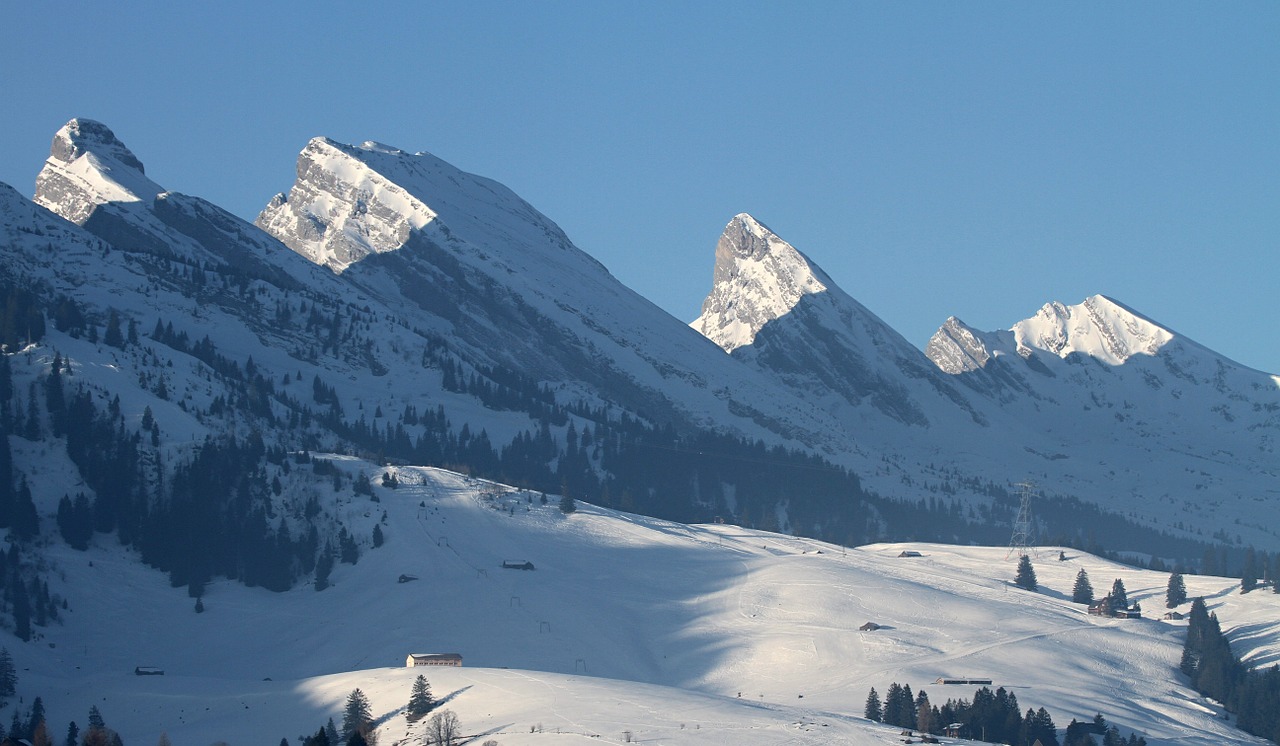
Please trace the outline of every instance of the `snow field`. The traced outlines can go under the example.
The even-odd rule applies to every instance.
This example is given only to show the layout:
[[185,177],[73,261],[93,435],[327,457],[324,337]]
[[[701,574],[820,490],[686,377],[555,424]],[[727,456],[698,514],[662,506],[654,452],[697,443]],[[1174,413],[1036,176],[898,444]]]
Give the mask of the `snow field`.
[[[1021,708],[1046,706],[1059,726],[1100,713],[1153,744],[1250,742],[1218,719],[1218,711],[1182,684],[1176,671],[1184,622],[1096,619],[1068,599],[1077,570],[1085,567],[1099,596],[1119,577],[1149,617],[1161,615],[1167,574],[1133,569],[1070,550],[1064,563],[1051,548],[1034,561],[1042,592],[1028,593],[1010,585],[1015,563],[1004,548],[887,544],[852,549],[726,525],[684,526],[581,504],[575,515],[561,515],[554,495],[544,507],[537,496],[435,469],[397,468],[400,490],[375,489],[380,501],[329,495],[330,505],[361,536],[387,511],[386,545],[334,570],[332,588],[320,593],[303,586],[281,595],[220,580],[209,586],[203,615],[192,612],[193,600],[102,535],[86,554],[58,544],[49,547],[54,588],[72,603],[64,625],[42,628],[40,640],[12,646],[24,698],[41,695],[58,729],[96,704],[127,742],[151,741],[165,730],[176,743],[261,741],[312,732],[331,716],[340,722],[342,701],[357,686],[371,697],[384,745],[412,735],[401,714],[414,675],[423,672],[470,733],[490,733],[502,743],[569,743],[591,736],[616,743],[627,729],[640,741],[670,743],[880,743],[885,730],[859,719],[868,689],[897,681],[928,692],[934,704],[972,695],[974,687],[933,685],[940,676],[988,677],[1017,695]],[[1202,596],[1260,660],[1274,658],[1280,648],[1279,597],[1261,591],[1241,597],[1230,579],[1187,576],[1188,593]],[[460,652],[465,668],[399,669],[409,652]],[[364,469],[376,485],[383,470],[353,459],[339,459],[339,469]],[[503,570],[502,560],[531,560],[535,571]],[[164,677],[134,677],[134,666],[159,666]],[[856,630],[866,620],[885,625],[875,633]],[[909,546],[924,557],[897,558]],[[398,584],[401,573],[420,579]]]

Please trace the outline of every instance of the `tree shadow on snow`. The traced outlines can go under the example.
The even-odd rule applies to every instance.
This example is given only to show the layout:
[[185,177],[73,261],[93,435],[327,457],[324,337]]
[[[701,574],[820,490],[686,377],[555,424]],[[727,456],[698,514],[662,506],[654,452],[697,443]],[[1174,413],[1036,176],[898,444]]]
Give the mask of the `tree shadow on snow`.
[[434,705],[432,709],[437,709],[447,704],[461,694],[470,689],[473,685],[468,685],[445,696],[438,700]]

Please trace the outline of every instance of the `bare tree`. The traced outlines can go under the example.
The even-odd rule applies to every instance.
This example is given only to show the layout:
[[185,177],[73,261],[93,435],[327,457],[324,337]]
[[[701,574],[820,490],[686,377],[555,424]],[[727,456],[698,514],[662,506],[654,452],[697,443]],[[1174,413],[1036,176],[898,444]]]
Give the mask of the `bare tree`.
[[438,746],[453,746],[455,741],[460,735],[460,724],[456,715],[451,710],[441,710],[433,715],[427,723],[426,734],[428,738],[428,743]]

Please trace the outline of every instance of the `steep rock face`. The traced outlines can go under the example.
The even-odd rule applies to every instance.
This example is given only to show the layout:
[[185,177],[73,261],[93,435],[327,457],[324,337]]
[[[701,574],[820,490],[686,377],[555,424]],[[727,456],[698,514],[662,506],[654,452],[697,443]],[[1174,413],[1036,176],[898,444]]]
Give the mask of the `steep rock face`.
[[163,190],[146,176],[141,162],[104,124],[86,119],[72,119],[54,135],[49,158],[36,180],[35,202],[80,225],[85,225],[91,217],[105,206],[136,206],[147,203]]
[[750,215],[743,213],[734,217],[725,228],[716,246],[712,290],[702,304],[701,315],[690,325],[727,352],[752,343],[759,332],[766,324],[790,312],[803,296],[827,291],[830,281],[798,251]]
[[[353,149],[324,138],[313,138],[302,151],[297,162],[297,180],[287,195],[278,194],[254,222],[310,260],[339,272],[370,254],[399,250],[409,239],[411,229],[421,228],[436,218],[435,212],[377,171],[364,167],[352,154]],[[399,152],[367,142],[364,147],[369,154]]]
[[977,423],[984,419],[949,382],[942,379],[919,351],[839,287],[810,259],[749,214],[739,214],[730,221],[717,243],[713,286],[702,307],[702,314],[690,325],[737,358],[784,380],[788,386],[812,395],[833,396],[845,406],[870,407],[900,423],[923,426],[935,419],[950,421],[960,412]]
[[1038,396],[1034,387],[1026,377],[1027,369],[1041,375],[1053,376],[1052,372],[1028,354],[1025,360],[1015,354],[1016,364],[1012,364],[1003,357],[1018,348],[1011,332],[980,332],[954,316],[949,318],[927,343],[924,354],[942,370],[970,388],[1006,402],[1019,395]]

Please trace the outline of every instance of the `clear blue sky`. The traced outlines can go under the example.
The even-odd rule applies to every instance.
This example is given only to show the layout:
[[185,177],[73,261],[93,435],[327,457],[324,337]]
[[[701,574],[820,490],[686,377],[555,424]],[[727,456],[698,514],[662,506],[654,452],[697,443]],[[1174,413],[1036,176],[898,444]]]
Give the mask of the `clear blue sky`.
[[329,3],[4,3],[0,49],[0,179],[29,194],[55,129],[76,115],[111,125],[166,188],[202,196],[248,218],[292,182],[296,154],[313,135],[430,151],[463,169],[501,180],[549,216],[624,282],[683,320],[693,319],[710,285],[714,242],[733,214],[749,211],[818,262],[841,286],[920,347],[950,314],[982,329],[1006,328],[1053,299],[1075,304],[1094,292],[1108,295],[1245,364],[1280,374],[1276,295],[1280,282],[1280,3],[951,3],[591,2]]

